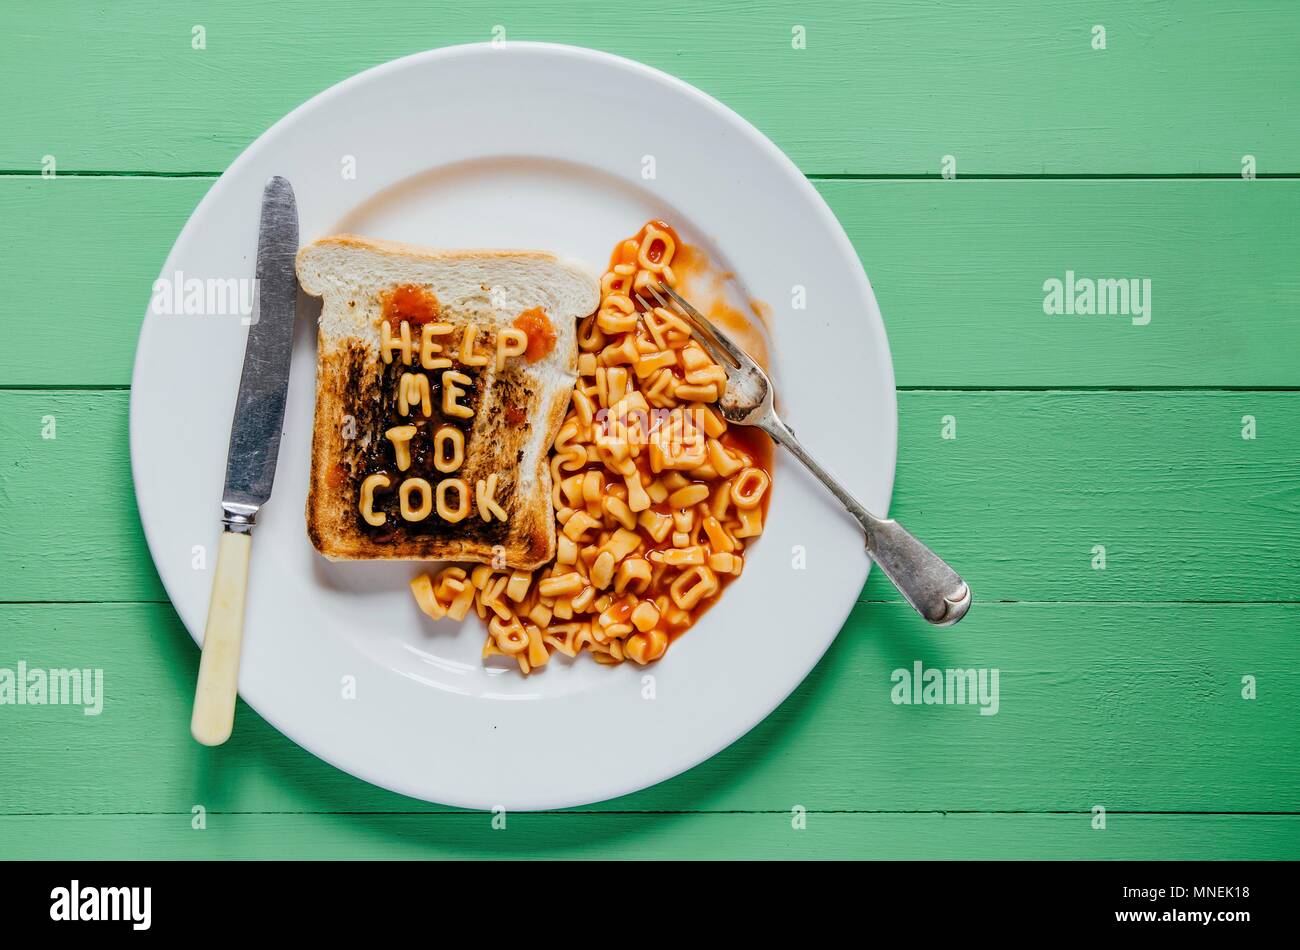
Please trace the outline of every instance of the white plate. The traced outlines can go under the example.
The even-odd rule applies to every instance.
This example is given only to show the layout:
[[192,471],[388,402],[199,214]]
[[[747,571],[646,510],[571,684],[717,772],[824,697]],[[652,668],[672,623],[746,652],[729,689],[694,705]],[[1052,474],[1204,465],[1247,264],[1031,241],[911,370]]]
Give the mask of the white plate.
[[[601,272],[613,244],[660,216],[736,274],[745,294],[772,305],[772,360],[784,415],[800,436],[875,512],[886,513],[897,450],[894,384],[886,336],[872,291],[846,235],[813,187],[771,142],[723,105],[674,78],[634,62],[583,49],[545,44],[460,46],[411,56],[354,76],[299,107],[254,142],[214,185],[182,231],[161,273],[164,280],[252,278],[261,187],[271,174],[288,176],[297,191],[303,243],[342,229],[445,247],[535,247],[578,258]],[[313,417],[315,330],[302,303],[274,494],[255,530],[239,693],[262,717],[312,753],[365,780],[420,799],[473,808],[544,809],[589,803],[643,789],[711,757],[761,721],[801,682],[833,640],[862,588],[869,564],[856,526],[793,460],[778,456],[766,534],[747,552],[746,569],[713,609],[651,668],[558,659],[529,679],[479,662],[483,632],[474,614],[462,625],[430,622],[417,612],[406,586],[415,564],[328,564],[307,542],[304,513]],[[208,605],[229,428],[247,332],[238,317],[148,313],[138,346],[131,398],[131,452],[139,510],[157,570],[184,624],[200,642]],[[807,309],[793,309],[795,287],[806,288]],[[796,545],[805,548],[806,569],[794,568]],[[343,698],[347,677],[355,678],[355,699]]]

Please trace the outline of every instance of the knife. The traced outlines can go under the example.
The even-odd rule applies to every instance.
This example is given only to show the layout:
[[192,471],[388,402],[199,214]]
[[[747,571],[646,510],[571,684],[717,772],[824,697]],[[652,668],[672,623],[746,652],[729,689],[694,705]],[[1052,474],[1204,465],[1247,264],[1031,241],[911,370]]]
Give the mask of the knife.
[[192,736],[203,745],[217,746],[229,739],[233,726],[252,536],[256,515],[270,497],[278,456],[290,368],[297,290],[294,259],[298,248],[298,216],[293,188],[285,178],[276,176],[268,181],[263,192],[256,267],[256,316],[249,328],[241,377],[231,429],[222,510],[222,529],[203,644],[191,725]]

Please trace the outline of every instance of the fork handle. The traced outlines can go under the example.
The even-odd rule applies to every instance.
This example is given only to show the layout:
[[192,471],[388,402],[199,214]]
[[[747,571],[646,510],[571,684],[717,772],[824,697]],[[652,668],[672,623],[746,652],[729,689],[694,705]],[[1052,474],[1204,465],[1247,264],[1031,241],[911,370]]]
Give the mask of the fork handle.
[[804,449],[792,432],[773,412],[758,424],[763,430],[800,460],[860,523],[865,533],[867,552],[908,602],[925,620],[937,626],[953,625],[964,617],[971,605],[971,590],[960,575],[925,545],[894,520],[878,518],[865,509],[843,486],[839,481]]

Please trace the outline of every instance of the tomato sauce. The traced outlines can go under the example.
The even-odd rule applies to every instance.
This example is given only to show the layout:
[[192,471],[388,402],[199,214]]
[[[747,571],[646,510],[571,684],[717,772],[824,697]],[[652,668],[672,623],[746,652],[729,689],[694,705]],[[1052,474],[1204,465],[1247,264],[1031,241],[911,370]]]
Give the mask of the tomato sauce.
[[403,320],[407,321],[413,329],[437,320],[441,312],[441,307],[437,297],[427,288],[411,284],[405,284],[395,287],[381,296],[383,317],[388,323],[393,332],[397,333]]
[[554,327],[541,307],[536,307],[523,311],[513,322],[513,326],[526,334],[527,342],[524,357],[530,363],[534,363],[542,359],[552,351],[557,341],[557,337]]

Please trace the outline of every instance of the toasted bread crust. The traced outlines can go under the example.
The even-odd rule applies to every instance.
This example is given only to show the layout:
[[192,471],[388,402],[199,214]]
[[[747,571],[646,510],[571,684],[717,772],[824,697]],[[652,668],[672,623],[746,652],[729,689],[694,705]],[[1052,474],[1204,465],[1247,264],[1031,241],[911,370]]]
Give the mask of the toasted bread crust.
[[393,256],[421,260],[481,260],[494,258],[507,259],[530,259],[544,261],[554,261],[555,255],[542,251],[499,249],[434,249],[410,243],[368,237],[347,233],[323,238],[300,250],[300,255],[312,248],[335,246],[385,253]]

